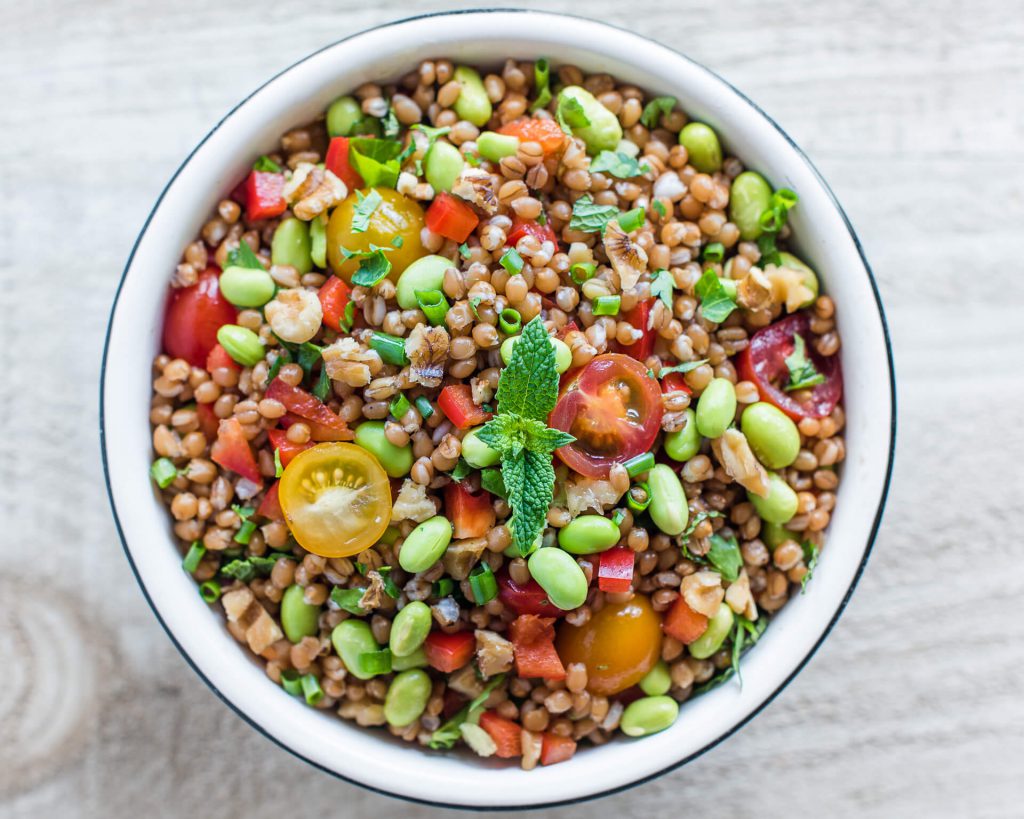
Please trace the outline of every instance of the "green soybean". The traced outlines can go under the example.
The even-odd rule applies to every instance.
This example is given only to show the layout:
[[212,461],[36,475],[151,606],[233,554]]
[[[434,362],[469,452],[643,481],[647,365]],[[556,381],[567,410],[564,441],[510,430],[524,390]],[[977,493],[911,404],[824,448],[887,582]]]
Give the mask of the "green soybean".
[[572,610],[579,607],[587,600],[588,584],[584,572],[568,553],[558,548],[545,547],[537,549],[528,559],[528,569],[531,575],[544,590],[552,604],[563,610]]
[[663,659],[659,659],[654,666],[639,682],[639,686],[644,693],[650,696],[657,696],[667,694],[671,687],[672,683],[670,672],[668,665]]
[[[555,353],[555,359],[556,371],[560,373],[567,371],[571,365],[572,361],[572,353],[569,347],[562,341],[553,337],[549,338]],[[503,361],[506,365],[511,361],[512,351],[520,336],[516,335],[508,338],[503,342],[500,348],[500,354]]]
[[393,657],[408,656],[421,647],[431,629],[432,617],[429,606],[421,601],[411,601],[394,616],[390,633],[389,644]]
[[483,131],[477,139],[477,146],[480,156],[493,162],[499,162],[502,158],[516,154],[519,146],[519,140],[516,136],[500,134],[490,131]]
[[687,501],[681,482],[672,468],[665,464],[656,464],[648,473],[647,483],[649,487],[651,499],[648,511],[651,518],[661,531],[672,536],[680,535],[686,528],[689,516]]
[[478,437],[479,427],[468,431],[462,440],[462,456],[470,466],[479,469],[496,465],[500,460],[500,453],[489,446]]
[[723,434],[733,420],[736,411],[737,403],[735,388],[730,380],[722,378],[713,378],[699,397],[695,413],[696,426],[701,435],[708,438],[718,438]]
[[309,227],[307,223],[296,218],[290,217],[282,221],[276,229],[271,242],[271,257],[273,265],[289,265],[296,268],[301,275],[311,271],[313,265]]
[[707,659],[716,653],[721,647],[733,627],[734,619],[733,611],[727,603],[722,602],[716,614],[711,618],[705,631],[700,637],[689,646],[690,655],[698,659]]
[[297,643],[304,637],[316,635],[318,631],[318,621],[321,607],[306,602],[304,598],[305,589],[294,583],[282,595],[280,607],[280,616],[282,627],[288,639],[293,643]]
[[792,540],[798,542],[801,540],[801,536],[787,529],[781,524],[776,523],[764,522],[761,528],[760,534],[760,538],[769,548],[774,549],[783,542],[787,540]]
[[375,455],[387,474],[394,478],[402,477],[408,474],[412,466],[414,459],[411,443],[404,446],[397,446],[388,440],[385,433],[385,421],[363,421],[356,429],[354,443]]
[[435,191],[450,191],[452,186],[464,168],[465,164],[463,157],[456,147],[447,142],[437,141],[430,149],[425,156],[423,165],[426,178]]
[[710,174],[718,172],[722,166],[722,151],[717,134],[711,127],[703,123],[690,122],[679,132],[679,143],[687,149],[689,163],[700,172]]
[[364,667],[360,655],[373,653],[380,650],[380,646],[374,638],[369,624],[363,620],[349,619],[341,622],[333,629],[331,637],[332,643],[337,653],[341,658],[348,672],[359,679],[364,680],[372,678],[375,674]]
[[623,134],[618,118],[589,92],[578,86],[569,86],[559,91],[559,106],[566,99],[574,99],[579,103],[589,124],[585,126],[572,128],[573,134],[584,140],[588,153],[595,155],[605,150],[614,151],[622,138]]
[[416,291],[443,290],[444,273],[447,269],[454,266],[451,260],[445,257],[437,255],[430,255],[418,259],[408,266],[399,277],[396,287],[396,299],[400,307],[407,310],[417,309],[419,305],[415,295]]
[[392,656],[392,671],[397,672],[403,671],[412,668],[426,668],[429,664],[424,649],[421,647],[406,656]]
[[318,268],[326,268],[326,220],[318,216],[309,223],[310,235],[310,248],[311,258],[313,262]]
[[802,308],[812,305],[819,293],[819,283],[818,278],[814,270],[800,259],[788,252],[782,251],[779,253],[783,266],[795,270],[801,274],[805,285],[814,295],[799,306]]
[[557,532],[559,545],[568,552],[581,555],[602,552],[614,546],[620,539],[619,527],[611,520],[602,516],[590,514],[577,517]]
[[741,417],[741,429],[758,459],[769,469],[781,469],[793,463],[799,453],[800,447],[800,434],[796,425],[787,415],[773,405],[765,402],[758,402],[746,407]]
[[744,171],[733,180],[730,191],[730,220],[739,227],[741,239],[750,241],[757,239],[762,233],[760,218],[763,212],[769,209],[771,205],[772,189],[764,177],[753,171]]
[[265,349],[257,334],[250,329],[236,325],[222,325],[217,332],[217,340],[224,348],[234,361],[245,366],[253,366],[264,358]]
[[633,701],[624,709],[620,722],[620,728],[626,735],[634,737],[642,737],[659,732],[671,726],[679,715],[679,705],[675,700],[668,696],[661,695],[644,697]]
[[453,531],[450,521],[442,516],[435,516],[419,524],[405,539],[399,551],[399,563],[404,570],[411,573],[422,572],[434,565],[445,552],[451,540]]
[[461,89],[453,107],[460,119],[466,120],[479,127],[485,126],[492,114],[492,105],[479,74],[473,69],[466,66],[458,66],[455,70],[453,76],[456,81],[460,83]]
[[409,669],[401,672],[395,676],[388,688],[383,709],[385,719],[391,726],[404,727],[409,725],[421,716],[426,707],[432,691],[432,682],[427,673],[419,669]]
[[769,495],[763,498],[753,493],[748,491],[747,495],[761,519],[770,523],[785,524],[795,516],[798,506],[798,499],[796,493],[783,478],[776,473],[768,472],[769,486]]
[[702,441],[702,437],[697,428],[695,411],[691,408],[684,410],[685,421],[682,428],[665,435],[663,446],[665,453],[674,460],[682,462],[688,460],[693,457],[699,452]]
[[273,279],[265,270],[235,266],[229,266],[224,269],[219,278],[219,288],[224,297],[233,304],[240,307],[261,307],[273,298],[276,287]]
[[360,105],[357,100],[350,96],[343,96],[330,105],[326,114],[326,125],[328,133],[331,137],[342,136],[349,136],[355,126],[364,116]]

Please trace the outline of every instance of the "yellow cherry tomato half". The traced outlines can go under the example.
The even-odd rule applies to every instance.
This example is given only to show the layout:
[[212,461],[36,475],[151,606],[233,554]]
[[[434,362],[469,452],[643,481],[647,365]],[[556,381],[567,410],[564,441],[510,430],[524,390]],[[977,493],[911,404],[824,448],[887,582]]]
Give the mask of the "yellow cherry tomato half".
[[[424,226],[424,213],[419,203],[391,188],[373,188],[383,200],[372,212],[366,231],[353,232],[353,217],[358,201],[355,190],[333,210],[327,226],[327,255],[331,269],[348,283],[359,266],[359,258],[346,259],[341,251],[342,247],[350,251],[370,251],[370,245],[388,249],[386,254],[392,265],[389,276],[394,282],[410,263],[427,254],[421,242],[420,234]],[[401,238],[400,247],[393,245],[397,236]],[[370,194],[371,188],[361,192],[364,196]]]
[[629,601],[618,603],[608,602],[582,626],[573,626],[563,621],[558,630],[556,644],[558,655],[564,664],[583,663],[587,669],[588,679],[587,689],[593,694],[608,695],[619,693],[638,683],[654,666],[660,656],[662,639],[661,620],[646,595],[636,594]]
[[298,543],[308,551],[324,557],[345,557],[359,553],[377,542],[390,522],[392,503],[388,476],[376,458],[365,449],[350,443],[331,442],[319,444],[295,456],[285,469],[279,483],[279,500],[287,524]]

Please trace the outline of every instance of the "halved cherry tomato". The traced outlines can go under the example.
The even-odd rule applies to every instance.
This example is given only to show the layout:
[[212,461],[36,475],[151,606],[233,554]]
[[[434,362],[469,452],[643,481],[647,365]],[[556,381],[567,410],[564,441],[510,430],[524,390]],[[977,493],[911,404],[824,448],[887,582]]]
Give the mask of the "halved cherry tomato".
[[559,458],[579,474],[594,478],[607,478],[612,463],[620,463],[650,450],[660,429],[663,412],[659,383],[649,376],[645,367],[633,358],[619,354],[605,354],[595,358],[578,372],[576,378],[566,384],[549,420],[551,426],[574,435],[577,441],[555,451]]
[[560,617],[566,613],[552,604],[543,588],[532,578],[525,584],[520,585],[511,578],[507,570],[503,568],[497,576],[499,596],[503,604],[518,615],[528,614],[539,615],[546,617]]
[[565,668],[554,645],[555,631],[553,627],[554,619],[525,614],[516,618],[509,627],[509,639],[513,642],[516,673],[521,678],[542,678],[561,681],[566,675]]
[[598,577],[598,587],[602,591],[615,593],[628,592],[631,586],[634,572],[634,552],[626,546],[616,546],[601,553],[599,558]]
[[237,309],[223,297],[219,290],[219,268],[212,266],[201,272],[197,283],[186,287],[171,289],[164,318],[162,337],[163,350],[173,358],[182,358],[195,367],[206,367],[207,359],[217,342],[216,333],[221,326],[234,323],[237,318]]
[[708,626],[708,617],[692,609],[681,595],[665,615],[662,626],[666,634],[687,645],[691,644],[704,634]]
[[640,361],[646,360],[653,352],[658,332],[649,328],[650,314],[656,299],[649,299],[637,303],[633,308],[623,314],[623,319],[636,329],[640,330],[643,334],[641,338],[632,344],[628,345],[616,344],[618,352],[631,356]]
[[628,602],[616,603],[608,602],[582,626],[575,626],[563,621],[559,628],[556,644],[559,656],[565,664],[580,662],[585,665],[588,673],[588,689],[591,693],[606,695],[622,692],[639,682],[655,664],[660,656],[662,637],[659,615],[654,611],[648,598],[642,594],[636,594]]
[[252,170],[245,183],[247,217],[249,221],[257,221],[282,215],[287,206],[284,196],[285,178],[283,173],[267,172]]
[[266,431],[272,447],[278,451],[281,463],[283,467],[287,467],[294,458],[300,453],[315,445],[309,441],[305,443],[295,443],[288,439],[286,430],[282,429],[272,429]]
[[529,235],[535,238],[540,242],[551,241],[558,248],[558,238],[548,222],[542,225],[534,221],[522,221],[516,220],[506,237],[506,246],[514,247],[524,236]]
[[257,509],[257,514],[271,520],[284,520],[284,514],[281,508],[279,498],[279,481],[275,481],[266,492],[262,500]]
[[513,721],[504,718],[492,711],[486,711],[481,714],[479,721],[480,727],[484,729],[496,744],[495,756],[502,758],[514,758],[521,755],[521,726]]
[[341,323],[344,319],[346,307],[350,300],[350,289],[343,279],[336,276],[330,276],[317,292],[323,314],[323,324],[338,332],[342,331]]
[[221,466],[255,483],[262,483],[262,477],[248,441],[245,436],[240,421],[235,417],[220,421],[216,440],[211,447],[211,459]]
[[692,396],[693,392],[691,388],[686,383],[684,374],[679,372],[672,372],[665,376],[661,381],[663,394],[675,391],[682,391]]
[[472,399],[472,391],[469,384],[451,384],[444,387],[439,394],[437,401],[438,406],[446,417],[459,429],[466,429],[487,422],[493,415],[474,403]]
[[208,372],[212,373],[217,369],[221,369],[225,368],[238,371],[242,368],[232,359],[230,355],[223,346],[218,343],[211,349],[206,361],[206,368]]
[[295,422],[291,419],[287,415],[297,416],[310,426],[311,436],[314,441],[349,441],[354,439],[354,433],[348,427],[347,423],[313,395],[297,387],[292,386],[276,377],[266,389],[264,397],[278,401],[286,407],[288,413],[282,420],[282,425],[286,427]]
[[465,242],[469,236],[479,223],[479,218],[474,210],[464,201],[446,192],[437,195],[425,214],[426,225],[432,232],[459,243]]
[[388,476],[375,457],[365,449],[349,443],[321,443],[296,455],[285,469],[279,483],[279,498],[286,522],[293,536],[304,549],[324,557],[346,557],[360,552],[376,543],[390,522],[392,501]]
[[[740,379],[751,381],[757,386],[761,400],[772,403],[795,421],[807,418],[824,418],[831,414],[842,395],[842,375],[838,356],[822,357],[813,349],[809,318],[807,312],[799,312],[759,330],[753,335],[748,346],[737,358],[737,371]],[[808,357],[825,380],[811,389],[792,393],[783,389],[791,374],[784,360],[794,352],[796,333],[803,337]]]
[[542,739],[541,764],[546,766],[569,760],[574,754],[577,748],[577,742],[569,737],[565,737],[549,732],[543,732]]
[[532,141],[540,144],[542,151],[546,154],[551,154],[557,152],[565,142],[566,135],[556,121],[550,119],[532,118],[520,118],[501,127],[499,133],[515,136],[522,142]]
[[451,634],[439,631],[433,631],[428,634],[423,646],[428,663],[434,668],[444,673],[449,673],[463,667],[471,661],[475,648],[475,637],[473,631],[462,631]]
[[460,539],[484,537],[495,526],[496,516],[491,500],[491,494],[484,490],[473,493],[461,482],[454,481],[445,488],[445,513],[453,525],[453,535],[455,539]]
[[350,191],[364,187],[364,182],[361,176],[351,167],[349,152],[349,139],[345,137],[332,137],[325,158],[325,168],[330,171],[342,181]]

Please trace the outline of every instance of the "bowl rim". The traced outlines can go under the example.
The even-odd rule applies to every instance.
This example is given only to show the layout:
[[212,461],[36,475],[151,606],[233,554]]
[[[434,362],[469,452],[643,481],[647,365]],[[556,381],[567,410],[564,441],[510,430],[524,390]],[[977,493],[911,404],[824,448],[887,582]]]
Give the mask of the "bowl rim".
[[[897,425],[897,397],[893,351],[889,329],[877,281],[853,225],[826,180],[796,142],[768,113],[730,82],[676,48],[619,25],[574,13],[491,6],[486,7],[435,11],[401,17],[364,28],[330,42],[287,65],[247,94],[214,124],[201,140],[191,149],[166,182],[143,223],[124,266],[109,313],[99,374],[99,439],[106,492],[122,549],[148,606],[183,659],[215,695],[249,726],[296,758],[333,777],[372,792],[416,804],[463,810],[517,811],[573,805],[616,794],[648,782],[685,765],[720,744],[754,719],[795,679],[826,640],[846,608],[869,561],[882,520],[889,493],[895,457]],[[868,278],[882,332],[886,359],[891,411],[888,425],[889,443],[880,493],[861,559],[838,606],[819,637],[786,677],[757,706],[710,742],[672,763],[624,784],[569,798],[519,805],[475,805],[422,798],[365,783],[307,757],[262,726],[215,685],[182,646],[156,606],[131,554],[117,509],[108,459],[105,410],[107,367],[115,315],[137,251],[165,197],[186,166],[228,119],[269,85],[298,66],[347,41],[375,31],[432,18],[497,13],[531,15],[596,24],[664,48],[726,87],[774,129],[787,143],[815,179],[843,222]]]

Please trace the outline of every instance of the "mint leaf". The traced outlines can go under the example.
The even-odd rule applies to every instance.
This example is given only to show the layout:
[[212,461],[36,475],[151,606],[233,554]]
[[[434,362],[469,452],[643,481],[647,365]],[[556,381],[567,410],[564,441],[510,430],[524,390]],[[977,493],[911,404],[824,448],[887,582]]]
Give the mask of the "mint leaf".
[[564,132],[571,135],[574,128],[585,128],[591,124],[583,109],[582,104],[573,96],[561,95],[556,108],[556,120]]
[[541,429],[530,429],[527,433],[527,448],[534,452],[541,453],[550,453],[559,448],[570,444],[576,440],[574,436],[560,430],[548,428],[539,422],[533,422],[541,427]]
[[367,287],[373,287],[387,276],[392,268],[392,264],[385,254],[385,249],[378,248],[368,253],[360,254],[362,256],[358,270],[352,275],[351,284]]
[[282,557],[293,557],[279,553],[273,553],[266,556],[253,556],[243,559],[235,559],[221,567],[220,572],[224,576],[236,579],[246,583],[258,576],[268,576],[277,560]]
[[712,565],[716,567],[724,578],[731,583],[736,581],[743,566],[743,560],[738,543],[735,537],[727,539],[718,534],[713,534],[709,539],[710,546],[706,556]]
[[618,208],[612,205],[603,205],[595,204],[590,194],[584,194],[575,201],[569,226],[570,230],[592,233],[599,233],[603,232],[608,222],[617,217],[619,213]]
[[354,169],[362,178],[367,187],[381,186],[392,188],[396,186],[400,170],[399,156],[402,152],[402,144],[398,140],[357,137],[349,140],[349,157]]
[[235,266],[250,269],[264,270],[265,269],[257,256],[246,241],[243,240],[239,242],[238,247],[229,251],[227,255],[227,266]]
[[482,470],[481,475],[481,487],[492,494],[507,500],[508,494],[503,481],[501,468],[493,467]]
[[640,120],[643,125],[649,129],[653,129],[658,126],[662,115],[670,113],[673,109],[676,103],[676,98],[671,96],[661,96],[653,99],[645,106],[642,112]]
[[539,314],[526,325],[519,340],[514,346],[508,366],[501,373],[497,393],[498,413],[512,413],[546,422],[557,401],[559,378],[555,364],[555,353],[546,329]]
[[465,459],[460,457],[456,465],[449,474],[453,481],[459,482],[464,479],[472,472],[472,468]]
[[[656,272],[651,283],[651,295],[662,300],[666,307],[671,311],[673,308],[673,292],[675,283],[674,278],[668,270],[662,269]],[[648,328],[638,328],[645,330]]]
[[372,188],[369,194],[365,195],[360,191],[356,191],[357,202],[353,210],[352,223],[352,233],[364,233],[369,227],[371,217],[383,200],[379,192]]
[[796,332],[793,336],[794,344],[794,350],[784,361],[790,373],[790,382],[783,388],[787,391],[793,391],[812,387],[825,381],[825,377],[817,371],[813,361],[806,355],[806,344],[802,335]]
[[736,303],[728,295],[713,269],[707,268],[695,287],[695,293],[701,301],[703,315],[707,320],[717,323],[724,321],[736,308]]
[[393,107],[389,106],[387,113],[381,120],[382,134],[385,138],[393,138],[397,137],[400,131],[400,125],[395,114]]
[[509,495],[512,513],[509,523],[513,546],[523,555],[527,554],[536,538],[546,524],[547,514],[553,495],[555,475],[550,454],[522,450],[518,455],[505,459],[502,464],[502,476]]
[[590,172],[603,172],[622,179],[629,179],[651,171],[650,166],[645,163],[641,165],[636,159],[623,152],[606,151],[601,152],[591,163]]

